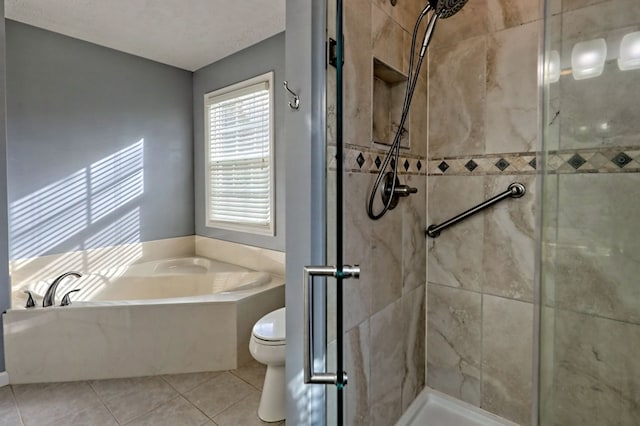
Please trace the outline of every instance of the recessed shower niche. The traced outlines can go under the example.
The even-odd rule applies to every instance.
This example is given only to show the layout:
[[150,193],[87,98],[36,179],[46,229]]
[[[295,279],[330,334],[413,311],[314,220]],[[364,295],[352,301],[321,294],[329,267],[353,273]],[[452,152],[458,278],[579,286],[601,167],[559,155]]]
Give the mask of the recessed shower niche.
[[[407,76],[376,58],[373,58],[373,97],[372,120],[372,134],[373,142],[378,144],[391,145],[398,129],[404,98]],[[402,148],[410,148],[410,116],[408,116],[403,128],[400,145]]]

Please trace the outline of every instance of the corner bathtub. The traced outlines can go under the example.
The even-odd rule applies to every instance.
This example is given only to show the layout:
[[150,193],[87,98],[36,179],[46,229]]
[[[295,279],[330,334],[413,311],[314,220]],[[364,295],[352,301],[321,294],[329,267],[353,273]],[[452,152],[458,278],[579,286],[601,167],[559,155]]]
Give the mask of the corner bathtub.
[[205,258],[189,257],[162,260],[114,268],[84,275],[80,278],[69,277],[61,283],[56,293],[57,305],[65,292],[79,287],[81,291],[71,295],[71,306],[41,308],[41,299],[50,281],[34,283],[28,287],[36,294],[38,308],[15,307],[3,314],[6,367],[11,383],[29,383],[113,378],[234,369],[251,358],[247,348],[252,326],[261,316],[284,305],[284,278]]

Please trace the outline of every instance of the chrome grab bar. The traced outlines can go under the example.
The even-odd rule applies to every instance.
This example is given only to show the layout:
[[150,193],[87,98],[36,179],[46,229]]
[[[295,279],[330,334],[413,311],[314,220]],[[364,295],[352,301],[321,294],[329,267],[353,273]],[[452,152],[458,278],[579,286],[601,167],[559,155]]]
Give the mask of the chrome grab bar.
[[[304,312],[303,321],[305,325],[304,332],[304,382],[308,384],[338,384],[338,375],[335,373],[321,372],[316,372],[314,368],[314,354],[313,311],[313,291],[314,277],[326,277],[359,278],[360,270],[359,265],[344,265],[341,272],[334,266],[304,266]],[[345,372],[342,385],[346,385],[347,377]]]
[[434,224],[428,227],[426,231],[426,235],[432,238],[437,238],[440,234],[442,230],[451,226],[492,205],[507,198],[521,198],[526,192],[526,187],[520,183],[514,182],[508,186],[507,190],[464,212],[447,221],[440,224]]

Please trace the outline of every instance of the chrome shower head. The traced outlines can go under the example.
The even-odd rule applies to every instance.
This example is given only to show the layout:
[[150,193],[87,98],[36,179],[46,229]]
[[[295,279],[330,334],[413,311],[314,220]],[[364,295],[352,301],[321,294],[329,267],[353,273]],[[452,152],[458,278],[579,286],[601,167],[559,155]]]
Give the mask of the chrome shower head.
[[[437,15],[441,18],[448,18],[454,15],[458,12],[464,7],[468,0],[436,0],[434,1],[430,0],[429,2],[435,9]],[[437,3],[438,4],[434,7],[433,3]]]

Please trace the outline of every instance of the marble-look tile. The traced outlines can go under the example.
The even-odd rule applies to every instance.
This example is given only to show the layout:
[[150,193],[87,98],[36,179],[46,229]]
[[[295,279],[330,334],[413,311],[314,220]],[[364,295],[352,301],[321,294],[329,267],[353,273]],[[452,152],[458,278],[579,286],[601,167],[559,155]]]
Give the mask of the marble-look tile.
[[557,245],[555,251],[555,298],[556,306],[577,311],[640,324],[640,315],[637,302],[640,298],[640,289],[637,283],[637,272],[640,266],[640,231],[634,226],[640,206],[640,176],[635,173],[560,175],[558,188],[559,210]]
[[609,2],[612,0],[561,0],[562,5],[561,6],[562,11],[569,11],[600,3]]
[[556,314],[555,329],[555,360],[554,365],[556,376],[554,385],[555,403],[555,417],[552,422],[559,425],[590,424],[601,426],[628,426],[637,425],[640,418],[640,365],[636,356],[640,348],[640,326],[566,311],[558,310]]
[[524,0],[488,0],[488,7],[489,29],[493,32],[535,21],[539,19],[540,11],[540,5],[538,1]]
[[[489,35],[488,39],[487,60],[486,113],[486,153],[494,153],[536,151],[538,130],[537,109],[537,80],[538,36],[539,24],[534,22]],[[515,56],[518,60],[514,61]]]
[[344,326],[347,331],[369,317],[371,312],[371,302],[377,278],[372,271],[374,261],[369,254],[371,247],[369,234],[374,223],[367,217],[366,208],[366,202],[371,182],[375,179],[374,175],[355,173],[348,173],[345,177],[345,193],[352,195],[345,198],[344,213],[344,254],[346,263],[360,265],[361,271],[360,279],[354,280],[348,280],[344,288],[344,301],[349,308],[344,313]]
[[169,426],[178,425],[185,426],[199,426],[209,420],[203,413],[181,396],[179,396],[167,402],[166,402],[152,411],[137,418],[126,424],[128,426]]
[[345,52],[350,52],[345,55],[344,70],[344,122],[349,124],[344,126],[343,135],[345,142],[362,146],[370,146],[371,140],[372,89],[373,79],[372,65],[371,16],[371,4],[369,0],[353,0],[345,4],[344,14]]
[[449,47],[442,47],[434,42],[429,52],[429,141],[429,158],[439,158],[450,155],[469,154],[483,154],[485,149],[485,108],[486,86],[486,56],[487,50],[486,37],[477,37],[460,41],[456,38],[456,44]]
[[162,378],[170,384],[175,389],[180,393],[184,393],[214,378],[223,373],[219,372],[200,372],[196,373],[175,374],[167,375],[163,375]]
[[404,30],[400,25],[378,7],[374,5],[372,8],[372,13],[371,17],[372,23],[371,28],[372,32],[371,35],[373,47],[373,55],[387,65],[397,70],[403,69],[404,51]]
[[544,425],[549,425],[554,424],[553,417],[554,416],[553,409],[555,402],[554,384],[556,373],[554,363],[555,341],[555,309],[550,307],[543,306],[540,310],[539,341],[538,343],[539,347],[538,373],[539,387],[538,395],[539,399],[539,424]]
[[363,321],[362,323],[347,332],[345,337],[346,343],[345,354],[347,370],[349,381],[346,394],[346,424],[356,426],[366,426],[370,424],[369,386],[370,362],[370,344],[369,321]]
[[177,391],[159,377],[142,377],[140,378],[134,378],[103,380],[90,382],[92,387],[98,395],[105,403],[107,407],[120,423],[125,423],[137,417],[150,411],[178,395]]
[[0,426],[22,425],[22,423],[17,407],[13,393],[10,386],[5,386],[0,389]]
[[285,276],[285,252],[258,247],[196,235],[195,238],[195,255],[206,257],[241,266],[258,271],[262,271],[281,276]]
[[372,0],[372,3],[383,11],[388,15],[407,32],[412,31],[419,14],[425,6],[425,2],[421,0],[404,0],[393,6],[389,0]]
[[[441,235],[436,238],[428,237],[428,282],[478,291],[482,290],[484,279],[484,253],[483,249],[484,221],[481,213],[442,231]],[[439,224],[455,216],[484,201],[483,177],[449,176],[429,176],[428,181],[428,200],[429,216],[428,225]]]
[[520,198],[505,200],[483,212],[484,218],[484,241],[483,252],[492,254],[484,257],[484,268],[486,280],[482,292],[511,298],[532,301],[534,292],[535,240],[535,218],[536,188],[535,175],[526,176],[491,176],[485,177],[485,198],[489,198],[505,191],[512,182],[520,182],[526,186],[526,194]]
[[208,382],[184,394],[184,397],[211,418],[217,415],[250,394],[257,391],[253,387],[226,371],[214,380]]
[[[635,107],[637,100],[640,96],[640,88],[637,84],[637,75],[632,72],[619,70],[616,61],[612,61],[606,64],[602,75],[597,78],[582,80],[575,80],[571,75],[564,76],[560,81],[560,88],[562,95],[560,102],[560,149],[569,149],[633,145],[637,144],[637,137],[640,132],[640,114]],[[564,52],[563,57],[570,57],[570,52]]]
[[23,423],[27,426],[32,425],[41,425],[48,421],[53,421],[78,412],[101,403],[97,396],[87,382],[70,382],[66,383],[44,384],[13,385],[13,389],[18,408],[21,414]]
[[402,290],[403,294],[426,283],[426,240],[425,236],[426,222],[426,178],[423,176],[405,176],[402,183],[417,188],[418,192],[407,198],[401,199],[400,206],[396,210],[401,209],[402,215]]
[[567,11],[563,15],[562,35],[564,40],[582,41],[602,37],[606,37],[609,32],[627,27],[636,28],[640,19],[640,3],[635,0],[609,0],[571,11]]
[[489,31],[489,22],[487,0],[470,1],[457,13],[449,18],[440,20],[437,25],[431,41],[430,49],[435,46],[446,46],[450,48],[462,41],[475,37],[486,35]]
[[481,329],[482,325],[481,304],[481,294],[437,285],[429,283],[428,288],[428,295],[427,368],[427,386],[443,392],[477,406],[480,406],[481,352]]
[[[346,330],[370,315],[361,316],[365,313],[377,312],[400,297],[402,292],[402,216],[400,208],[389,212],[379,220],[373,222],[367,215],[365,207],[376,175],[348,174],[345,183],[345,193],[350,195],[345,207],[345,261],[350,264],[359,264],[361,268],[360,280],[350,280],[344,289],[357,297],[364,297],[359,301],[353,299],[355,312],[348,312],[345,321]],[[378,213],[381,203],[380,198],[377,193],[373,209]],[[365,310],[363,304],[370,300],[370,306]],[[360,313],[360,321],[355,321],[356,312]]]
[[529,424],[531,417],[533,390],[532,382],[533,328],[533,304],[487,295],[483,295],[482,342],[482,384],[481,407],[491,412],[521,424]]
[[231,373],[254,387],[259,390],[261,390],[263,386],[266,370],[266,366],[254,360],[244,365],[240,366],[235,370],[231,371]]
[[449,18],[441,20],[437,25],[432,40],[431,46],[452,46],[473,37],[485,35],[488,33],[489,27],[488,9],[487,4],[488,0],[471,0],[458,13]]
[[274,424],[264,422],[259,418],[257,413],[260,399],[260,393],[254,390],[250,394],[215,417],[213,419],[218,426],[233,426],[237,425],[256,426],[270,424]]
[[46,422],[41,424],[40,426],[50,425],[61,426],[85,426],[89,425],[94,426],[118,426],[119,424],[114,417],[102,403],[98,403],[77,413],[69,415],[50,423]]
[[398,300],[372,316],[370,320],[371,333],[370,374],[370,393],[371,419],[374,424],[386,425],[391,424],[398,420],[402,411],[401,392],[405,361],[404,356],[402,336],[403,317],[401,300]]
[[[413,97],[410,109],[410,117],[411,153],[426,158],[428,153],[428,135],[429,131],[428,110],[428,84],[426,78],[419,78]],[[426,57],[420,75],[426,77],[428,68]]]
[[404,375],[402,383],[402,410],[405,411],[411,403],[425,386],[425,324],[426,320],[425,311],[425,306],[426,300],[425,291],[426,285],[421,285],[409,293],[405,294],[402,299],[403,309],[403,326],[404,356],[405,360],[404,364]]
[[386,426],[395,424],[401,416],[402,412],[401,407],[400,395],[401,391],[399,387],[394,389],[389,389],[389,392],[381,396],[374,402],[372,401],[370,420],[371,418],[369,425],[374,426]]

